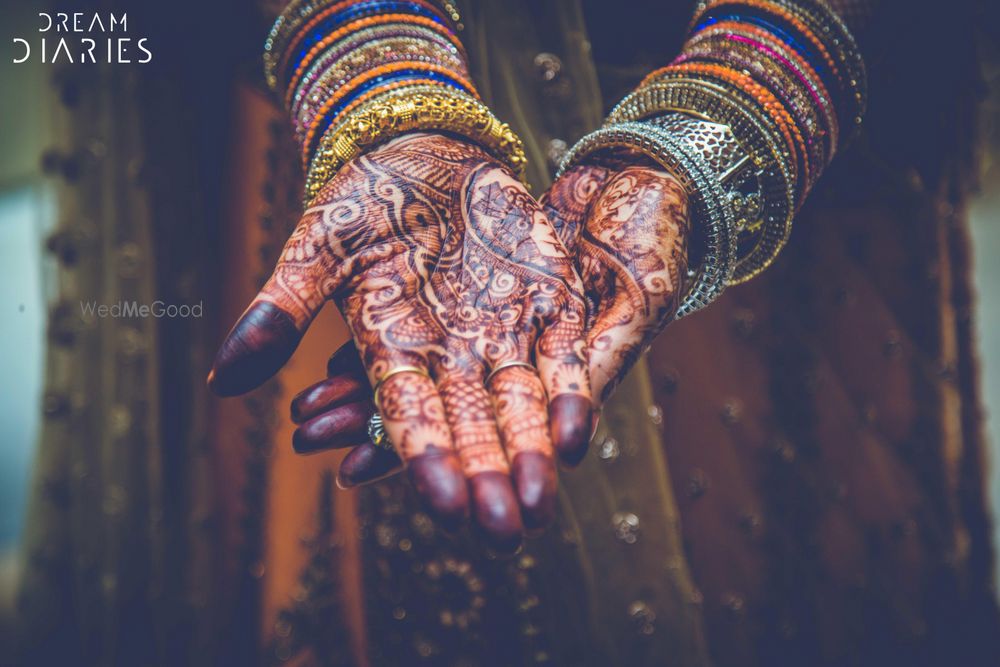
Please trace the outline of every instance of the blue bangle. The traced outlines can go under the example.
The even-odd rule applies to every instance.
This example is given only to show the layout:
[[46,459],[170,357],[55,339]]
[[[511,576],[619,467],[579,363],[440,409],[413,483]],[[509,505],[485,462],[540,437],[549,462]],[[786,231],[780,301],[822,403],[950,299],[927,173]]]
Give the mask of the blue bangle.
[[829,90],[843,90],[840,81],[836,79],[823,60],[797,33],[791,25],[785,28],[774,23],[767,17],[760,14],[748,7],[745,14],[712,14],[706,17],[698,24],[693,32],[697,32],[715,23],[723,21],[730,21],[747,23],[764,29],[772,33],[800,54],[813,68],[824,82]]
[[385,0],[369,0],[349,7],[326,18],[309,31],[302,41],[299,51],[291,61],[287,71],[294,72],[313,46],[338,28],[354,20],[380,14],[399,13],[410,14],[428,19],[447,27],[442,17],[417,4],[403,1]]

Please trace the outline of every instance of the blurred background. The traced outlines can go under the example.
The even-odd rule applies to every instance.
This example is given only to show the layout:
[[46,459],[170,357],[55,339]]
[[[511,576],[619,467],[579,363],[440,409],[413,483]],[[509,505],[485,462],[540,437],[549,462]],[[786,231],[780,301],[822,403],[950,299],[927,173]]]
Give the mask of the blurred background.
[[[324,504],[332,492],[329,477],[314,478],[300,492],[283,494],[249,483],[267,474],[290,489],[302,484],[288,451],[289,431],[280,405],[293,391],[313,380],[327,353],[346,335],[330,313],[282,380],[234,407],[209,409],[201,386],[215,340],[236,316],[294,221],[299,179],[283,118],[261,91],[256,54],[274,5],[235,2],[181,3],[172,13],[128,2],[130,32],[147,37],[155,58],[147,65],[58,66],[34,58],[21,64],[12,36],[38,37],[38,12],[54,10],[43,2],[0,2],[3,41],[0,77],[0,314],[0,638],[9,647],[19,620],[46,618],[32,627],[43,636],[65,632],[98,654],[110,643],[158,642],[161,655],[213,645],[221,632],[229,656],[251,655],[270,633],[241,630],[270,626],[289,596],[304,595],[298,574],[264,573],[265,555],[329,534],[339,517],[354,513],[353,499]],[[1000,36],[996,22],[980,25],[975,91],[979,124],[968,213],[976,304],[973,318],[989,461],[1000,460],[1000,212]],[[115,302],[120,299],[204,307],[204,317],[137,320],[93,317],[81,310],[80,301]],[[267,548],[239,536],[256,534],[264,512],[317,518],[313,527],[272,525]],[[33,569],[57,568],[71,552],[73,577],[33,586],[30,600],[18,595]],[[152,616],[142,627],[167,626],[166,635],[115,636],[121,619],[133,613]],[[1000,514],[1000,464],[986,467],[989,511]],[[58,447],[59,434],[88,438],[93,447],[71,453]],[[67,603],[108,612],[71,623]],[[244,573],[226,580],[220,596],[206,594],[220,571]],[[216,620],[222,599],[236,611],[220,624]],[[31,535],[44,524],[52,541],[32,541]],[[186,653],[166,658],[165,664],[190,664]],[[182,571],[164,565],[172,558],[190,563]],[[276,655],[294,656],[295,646],[278,646]],[[249,230],[236,230],[233,220],[253,221]],[[233,260],[242,255],[260,259],[252,265]],[[212,269],[220,260],[228,268],[225,276]],[[168,602],[178,589],[184,604]],[[218,516],[242,516],[234,525]],[[308,602],[322,609],[323,595]],[[137,570],[121,566],[134,558]],[[125,511],[139,502],[143,512]]]

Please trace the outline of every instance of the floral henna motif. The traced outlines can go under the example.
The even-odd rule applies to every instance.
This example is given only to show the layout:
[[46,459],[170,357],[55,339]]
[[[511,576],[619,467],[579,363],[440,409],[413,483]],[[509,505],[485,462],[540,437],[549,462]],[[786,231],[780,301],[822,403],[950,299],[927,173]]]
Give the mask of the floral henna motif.
[[[564,175],[543,198],[543,206],[562,243],[573,253],[585,285],[590,374],[595,396],[604,401],[675,312],[686,267],[686,244],[689,226],[686,193],[668,173],[645,167],[625,167],[616,172],[597,166],[580,166]],[[502,369],[489,379],[495,413],[528,528],[543,527],[554,509],[555,469],[539,466],[551,457],[540,434],[545,432],[544,392],[536,372],[517,365]],[[377,461],[371,462],[364,445],[352,451],[349,471],[351,483],[364,483],[385,475],[386,468]],[[362,371],[347,368],[342,360],[350,357],[350,350],[336,353],[337,367],[330,367],[331,378],[304,392],[302,396],[360,375]],[[331,412],[346,400],[316,408],[314,413]],[[558,357],[558,351],[537,355]],[[558,322],[548,330],[558,330]]]
[[686,251],[689,228],[687,195],[682,186],[666,172],[648,167],[627,167],[612,175],[601,167],[583,166],[570,171],[557,181],[544,199],[545,209],[566,245],[575,253],[578,269],[583,279],[588,307],[588,339],[591,379],[595,396],[604,402],[645,349],[672,318],[682,292],[682,278],[686,270]]
[[[387,429],[417,486],[440,516],[455,522],[468,510],[468,492],[461,476],[469,477],[477,521],[502,549],[517,546],[522,528],[508,463],[513,461],[518,495],[529,499],[536,488],[553,489],[552,437],[558,451],[580,451],[586,446],[591,406],[584,334],[585,301],[574,263],[538,205],[501,165],[476,146],[439,135],[415,134],[400,138],[348,164],[315,198],[289,241],[269,282],[223,343],[209,382],[221,394],[239,393],[254,387],[282,366],[327,298],[338,304],[352,332],[369,382],[379,385],[379,401]],[[509,401],[507,385],[499,382],[488,391],[484,380],[494,367],[508,361],[535,361],[541,380],[528,384],[533,405],[544,407],[531,418],[549,426],[530,433],[541,440],[530,447],[523,436],[507,451],[509,430],[498,431],[494,405]],[[518,474],[515,457],[529,450],[542,458]],[[403,365],[422,371],[392,373]]]
[[686,245],[688,233],[687,194],[679,183],[662,172],[637,167],[624,169],[609,181],[592,207],[577,248],[578,267],[586,275],[587,297],[596,315],[588,335],[594,384],[602,401],[606,399],[654,338],[675,315],[681,293],[682,272],[686,269]]

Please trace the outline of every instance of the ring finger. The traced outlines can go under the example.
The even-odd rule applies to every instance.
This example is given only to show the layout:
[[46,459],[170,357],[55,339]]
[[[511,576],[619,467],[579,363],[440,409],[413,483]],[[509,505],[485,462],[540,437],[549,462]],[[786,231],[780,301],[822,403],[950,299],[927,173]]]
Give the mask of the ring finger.
[[555,510],[557,471],[549,429],[545,390],[535,368],[524,360],[513,359],[495,364],[485,383],[490,393],[503,446],[511,466],[511,474],[526,528],[532,532],[543,528],[553,519]]

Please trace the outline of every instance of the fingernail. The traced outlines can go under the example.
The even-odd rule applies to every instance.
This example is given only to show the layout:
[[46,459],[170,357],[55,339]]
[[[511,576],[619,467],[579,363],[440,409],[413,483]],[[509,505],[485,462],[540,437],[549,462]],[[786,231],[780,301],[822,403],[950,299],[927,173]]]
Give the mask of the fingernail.
[[297,428],[293,434],[293,447],[295,451],[301,453],[333,448],[341,448],[368,441],[367,424],[371,411],[367,401],[340,406],[310,419]]
[[508,475],[500,472],[484,472],[473,476],[470,481],[472,489],[473,509],[477,529],[491,549],[501,555],[512,555],[521,544],[524,530],[517,500]]
[[[356,346],[353,341],[349,341],[335,351],[335,352],[329,359],[327,363],[327,376],[333,376],[345,372],[345,366],[349,367],[353,365],[347,363],[356,360],[360,362]],[[354,364],[360,368],[360,363]]]
[[555,397],[550,403],[549,412],[553,445],[563,463],[572,466],[578,465],[586,453],[589,442],[592,423],[593,406],[590,400],[578,395],[564,394]]
[[426,452],[409,460],[407,467],[412,482],[417,492],[428,505],[439,526],[446,531],[453,532],[469,517],[469,500],[468,489],[459,459],[454,452],[441,450],[431,446]]
[[344,458],[341,463],[336,480],[339,487],[343,489],[348,489],[386,477],[401,467],[401,462],[395,452],[376,446],[369,441],[352,449]]
[[520,505],[525,528],[531,535],[535,535],[549,525],[555,517],[557,485],[557,470],[552,458],[536,452],[522,452],[514,458],[511,468],[511,472]]
[[[290,407],[291,420],[298,424],[350,402],[356,402],[371,395],[371,390],[366,380],[362,382],[350,376],[337,376],[326,380],[306,389],[298,394],[292,399]],[[368,412],[369,417],[374,411],[374,405]]]
[[209,388],[219,396],[231,396],[244,393],[258,386],[277,372],[288,360],[296,348],[302,335],[297,329],[291,316],[272,303],[260,301],[254,304],[240,319],[226,338],[216,355],[212,369],[208,377]]

